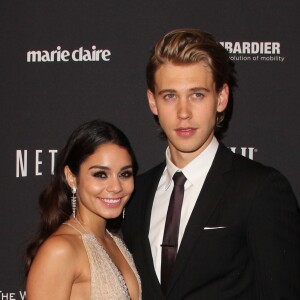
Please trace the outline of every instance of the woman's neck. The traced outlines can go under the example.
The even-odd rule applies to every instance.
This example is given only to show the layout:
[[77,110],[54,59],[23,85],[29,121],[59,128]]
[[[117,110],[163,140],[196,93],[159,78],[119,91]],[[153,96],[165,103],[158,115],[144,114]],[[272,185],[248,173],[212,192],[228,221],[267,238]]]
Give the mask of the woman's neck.
[[75,219],[73,220],[81,225],[87,232],[91,233],[96,236],[96,238],[101,240],[106,238],[105,237],[107,236],[106,227],[107,221],[97,216],[93,217],[88,217],[77,214]]

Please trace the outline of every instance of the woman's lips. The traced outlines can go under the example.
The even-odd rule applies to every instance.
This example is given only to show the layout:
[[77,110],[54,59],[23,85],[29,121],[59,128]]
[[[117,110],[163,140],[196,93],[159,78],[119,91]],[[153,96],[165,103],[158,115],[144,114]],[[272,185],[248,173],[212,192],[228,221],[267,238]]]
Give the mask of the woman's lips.
[[111,207],[115,207],[119,206],[121,202],[121,198],[100,198],[100,199],[106,206]]

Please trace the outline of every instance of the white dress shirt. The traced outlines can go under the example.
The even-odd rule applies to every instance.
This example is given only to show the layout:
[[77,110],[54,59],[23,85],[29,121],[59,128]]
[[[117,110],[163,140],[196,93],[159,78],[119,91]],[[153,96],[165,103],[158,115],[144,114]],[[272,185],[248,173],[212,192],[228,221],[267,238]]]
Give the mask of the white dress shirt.
[[179,232],[178,243],[179,247],[187,224],[196,202],[208,172],[211,166],[218,148],[219,143],[215,137],[214,137],[206,149],[182,169],[180,169],[171,162],[169,147],[166,151],[166,167],[161,177],[155,196],[152,208],[149,234],[148,236],[150,242],[154,266],[158,279],[160,282],[161,264],[161,246],[163,239],[164,230],[167,212],[170,198],[174,184],[172,178],[175,172],[182,171],[187,179],[184,186],[184,197],[182,207]]

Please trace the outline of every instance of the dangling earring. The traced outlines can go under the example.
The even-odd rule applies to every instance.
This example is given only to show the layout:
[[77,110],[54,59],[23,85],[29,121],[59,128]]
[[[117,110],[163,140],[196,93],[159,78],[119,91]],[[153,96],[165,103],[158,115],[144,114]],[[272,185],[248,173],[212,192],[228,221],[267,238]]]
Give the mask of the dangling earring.
[[123,209],[122,216],[123,220],[125,217],[125,207]]
[[76,194],[76,187],[72,187],[71,190],[72,194],[71,201],[72,210],[73,218],[76,218],[76,203],[77,199]]

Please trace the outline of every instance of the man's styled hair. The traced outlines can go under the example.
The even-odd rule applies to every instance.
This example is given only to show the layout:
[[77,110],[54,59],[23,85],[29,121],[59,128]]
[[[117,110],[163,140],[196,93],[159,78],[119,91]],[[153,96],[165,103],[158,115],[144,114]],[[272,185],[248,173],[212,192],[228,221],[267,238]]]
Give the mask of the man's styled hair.
[[[230,59],[227,51],[222,45],[215,41],[214,37],[210,33],[196,29],[183,28],[173,30],[164,35],[156,44],[152,50],[151,55],[146,68],[147,85],[151,92],[155,93],[155,74],[160,66],[169,62],[176,64],[189,64],[199,62],[204,62],[211,69],[215,86],[217,92],[219,92],[225,83],[228,84],[230,93],[229,97],[229,101],[227,109],[227,117],[230,117],[233,103],[232,94],[233,90],[236,85],[235,70],[234,65]],[[217,114],[216,130],[217,129],[222,126],[221,124],[224,120],[225,116],[225,111]]]

